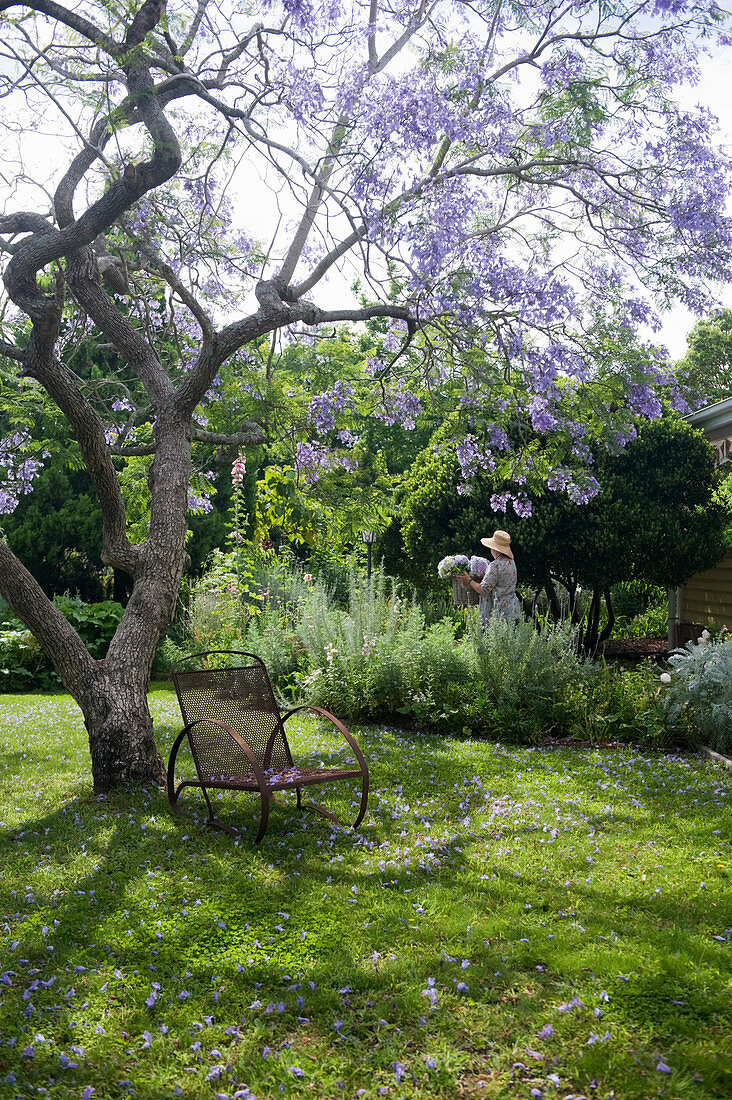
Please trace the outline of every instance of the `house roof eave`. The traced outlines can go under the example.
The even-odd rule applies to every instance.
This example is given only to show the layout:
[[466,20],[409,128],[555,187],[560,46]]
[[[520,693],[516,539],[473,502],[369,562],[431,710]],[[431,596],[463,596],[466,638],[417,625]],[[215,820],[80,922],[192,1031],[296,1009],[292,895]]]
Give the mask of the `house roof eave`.
[[708,436],[716,436],[728,434],[732,434],[732,397],[730,397],[690,413],[684,418],[693,426],[700,429]]

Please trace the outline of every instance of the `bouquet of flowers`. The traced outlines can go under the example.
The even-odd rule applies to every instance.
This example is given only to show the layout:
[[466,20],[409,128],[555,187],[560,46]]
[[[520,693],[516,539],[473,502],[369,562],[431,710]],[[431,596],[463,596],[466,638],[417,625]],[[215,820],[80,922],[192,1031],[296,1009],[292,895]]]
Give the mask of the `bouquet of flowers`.
[[[470,606],[479,603],[479,594],[457,579],[457,575],[471,573],[471,560],[467,555],[461,554],[447,555],[440,561],[437,568],[438,574],[441,578],[451,579],[452,585],[453,603],[458,606]],[[477,561],[483,559],[471,559]]]
[[470,558],[468,570],[472,578],[476,580],[481,580],[485,574],[489,564],[488,559],[478,556],[473,556]]
[[468,572],[470,560],[466,555],[463,554],[447,555],[439,562],[437,567],[438,575],[442,578],[448,578],[459,574]]

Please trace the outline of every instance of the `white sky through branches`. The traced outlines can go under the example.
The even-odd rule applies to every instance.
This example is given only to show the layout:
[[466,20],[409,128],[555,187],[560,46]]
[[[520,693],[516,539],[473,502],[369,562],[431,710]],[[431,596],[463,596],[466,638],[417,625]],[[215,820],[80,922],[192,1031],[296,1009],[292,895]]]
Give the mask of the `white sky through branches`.
[[[64,140],[53,134],[53,119],[49,118],[46,133],[18,133],[18,150],[4,149],[0,158],[0,213],[18,205],[18,195],[29,194],[29,209],[39,209],[39,187],[46,193],[49,203],[59,172],[68,162],[69,150]],[[700,59],[700,79],[696,86],[676,87],[675,96],[686,107],[701,106],[707,108],[719,119],[720,151],[732,157],[732,50],[717,48],[708,57]],[[296,215],[295,209],[290,210],[286,194],[281,192],[278,202],[258,172],[252,169],[243,183],[240,176],[237,186],[236,207],[241,214],[242,226],[254,232],[266,248],[275,235],[280,236],[290,218]],[[689,310],[678,304],[662,316],[663,323],[659,332],[647,334],[648,339],[666,346],[673,360],[685,355],[688,336],[697,319]],[[330,279],[330,286],[321,287],[321,297],[327,306],[330,297],[343,305],[344,285],[361,272],[354,267],[350,273],[346,270]],[[718,305],[732,309],[732,286],[718,287]]]
[[[694,87],[687,86],[676,89],[676,98],[686,106],[701,106],[707,108],[718,117],[720,124],[720,145],[725,155],[732,156],[732,53],[728,48],[715,50],[708,59],[702,59],[699,84]],[[664,343],[673,359],[680,359],[687,350],[686,338],[698,318],[680,305],[665,315],[663,327],[660,333],[656,334],[655,340]],[[732,308],[732,286],[719,287],[719,306]]]

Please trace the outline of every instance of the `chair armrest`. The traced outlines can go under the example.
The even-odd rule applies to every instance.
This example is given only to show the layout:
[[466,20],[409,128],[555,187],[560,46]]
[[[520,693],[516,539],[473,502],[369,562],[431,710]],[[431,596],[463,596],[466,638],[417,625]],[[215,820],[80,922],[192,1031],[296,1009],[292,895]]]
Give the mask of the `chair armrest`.
[[261,790],[266,789],[266,780],[262,769],[253,751],[239,734],[229,726],[216,718],[200,718],[187,725],[178,736],[171,751],[168,772],[168,779],[169,789],[173,781],[175,757],[179,746],[185,736],[188,736],[195,765],[200,781],[201,777],[194,741],[190,733],[198,724],[205,724],[218,727],[234,741],[247,757]]
[[350,746],[364,776],[368,778],[369,773],[366,761],[354,737],[341,721],[325,709],[315,705],[303,704],[287,711],[281,718],[282,725],[294,714],[300,711],[311,711],[327,718],[338,729]]

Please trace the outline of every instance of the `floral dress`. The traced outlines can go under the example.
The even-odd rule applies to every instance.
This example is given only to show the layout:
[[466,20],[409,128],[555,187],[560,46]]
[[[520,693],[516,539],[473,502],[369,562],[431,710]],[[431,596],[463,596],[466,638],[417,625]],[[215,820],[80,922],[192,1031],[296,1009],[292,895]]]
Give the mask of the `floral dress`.
[[515,623],[520,617],[520,607],[516,592],[517,574],[515,562],[507,557],[499,557],[490,563],[481,582],[481,593],[479,609],[481,621],[486,626],[492,615]]

